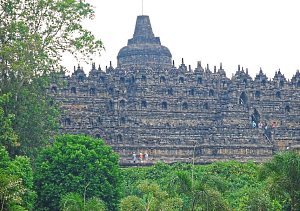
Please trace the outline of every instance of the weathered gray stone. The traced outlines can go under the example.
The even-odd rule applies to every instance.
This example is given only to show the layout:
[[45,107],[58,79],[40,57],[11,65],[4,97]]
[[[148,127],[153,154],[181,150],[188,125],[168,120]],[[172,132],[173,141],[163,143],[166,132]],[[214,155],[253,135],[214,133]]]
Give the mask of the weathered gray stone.
[[120,154],[122,163],[131,163],[133,153],[147,152],[149,156],[148,163],[155,162],[161,160],[168,162],[182,161],[191,163],[193,156],[196,163],[205,163],[220,160],[236,159],[241,161],[252,160],[260,162],[270,158],[277,150],[297,148],[300,144],[300,75],[299,70],[289,82],[280,71],[276,72],[273,79],[269,80],[261,69],[253,81],[248,72],[239,67],[232,79],[227,78],[226,74],[221,65],[212,72],[207,67],[203,68],[200,62],[195,70],[186,67],[183,60],[178,69],[171,62],[171,52],[165,47],[161,46],[159,38],[154,37],[148,16],[138,16],[134,37],[128,41],[128,46],[121,49],[118,58],[118,66],[114,69],[111,65],[105,72],[93,65],[88,77],[80,67],[76,68],[71,77],[61,75],[61,80],[65,81],[66,86],[60,87],[53,83],[49,89],[49,94],[54,96],[62,105],[63,115],[61,121],[61,130],[65,133],[83,133],[102,138]]

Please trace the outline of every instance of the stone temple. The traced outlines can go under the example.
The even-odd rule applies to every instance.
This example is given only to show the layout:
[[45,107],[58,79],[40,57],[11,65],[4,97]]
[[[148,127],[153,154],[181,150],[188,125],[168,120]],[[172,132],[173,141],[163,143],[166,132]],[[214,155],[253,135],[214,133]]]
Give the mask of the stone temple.
[[221,65],[212,69],[202,66],[200,61],[195,69],[186,66],[183,61],[179,67],[175,67],[170,50],[161,44],[159,37],[155,37],[148,16],[138,16],[133,37],[128,40],[128,44],[119,51],[117,67],[108,66],[104,72],[93,64],[88,77],[81,67],[75,68],[71,76],[61,74],[60,78],[64,83],[52,83],[48,92],[60,103],[63,114],[61,120],[61,132],[77,134],[81,133],[103,138],[114,150],[120,154],[120,164],[132,164],[132,154],[147,153],[149,156],[148,163],[159,161],[172,162],[181,161],[185,162],[206,163],[222,160],[234,159],[241,161],[253,160],[257,162],[262,162],[271,157],[276,151],[296,148],[300,147],[300,74],[298,70],[291,80],[287,80],[279,70],[272,79],[268,79],[261,69],[254,79],[250,77],[247,69],[239,68],[230,80]]

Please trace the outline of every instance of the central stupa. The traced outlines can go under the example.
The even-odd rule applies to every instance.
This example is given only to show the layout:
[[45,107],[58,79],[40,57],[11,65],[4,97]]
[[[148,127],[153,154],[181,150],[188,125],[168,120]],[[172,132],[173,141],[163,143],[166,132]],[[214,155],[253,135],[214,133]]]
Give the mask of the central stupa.
[[120,50],[117,57],[118,61],[118,66],[124,68],[132,66],[139,66],[144,65],[152,67],[170,68],[172,65],[172,56],[168,48],[161,45],[160,38],[154,36],[151,25],[150,21],[149,16],[142,15],[137,17],[135,29],[134,33],[133,38],[128,40],[128,44]]

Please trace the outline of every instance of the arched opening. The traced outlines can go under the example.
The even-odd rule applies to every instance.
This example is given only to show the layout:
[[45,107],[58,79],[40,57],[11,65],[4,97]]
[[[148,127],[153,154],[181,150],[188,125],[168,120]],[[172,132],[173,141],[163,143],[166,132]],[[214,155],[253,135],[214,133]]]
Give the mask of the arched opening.
[[188,110],[188,106],[187,102],[184,102],[182,105],[182,110]]
[[100,76],[99,79],[100,82],[105,82],[105,77],[104,76]]
[[286,105],[285,107],[285,111],[286,113],[290,113],[291,109],[289,105]]
[[64,125],[66,126],[70,126],[71,125],[71,121],[70,118],[65,118]]
[[110,100],[108,104],[108,110],[110,111],[114,110],[114,105],[113,101]]
[[97,120],[98,123],[101,124],[103,123],[103,121],[101,117],[98,117]]
[[147,79],[145,75],[142,75],[141,80],[143,82],[147,82]]
[[241,96],[240,94],[239,103],[241,105],[246,105],[248,102],[248,98],[245,92],[242,92]]
[[209,109],[209,106],[207,102],[206,101],[203,105],[203,107],[205,110]]
[[258,109],[254,109],[254,111],[252,115],[251,116],[252,124],[253,128],[257,128],[259,124],[260,120],[260,115],[258,111],[256,110]]
[[163,76],[161,76],[160,79],[160,83],[165,83],[166,82],[166,78]]
[[123,141],[123,138],[121,134],[118,134],[117,137],[117,142],[120,143]]
[[179,77],[179,83],[182,84],[184,83],[184,77]]
[[197,80],[197,81],[198,84],[202,84],[203,82],[202,78],[200,76]]
[[161,108],[165,110],[169,107],[168,106],[167,102],[162,102],[161,107]]
[[125,78],[124,77],[120,77],[120,83],[124,84],[125,82]]
[[101,136],[100,134],[96,134],[95,136],[98,140],[99,138],[100,140]]
[[53,93],[57,93],[57,87],[56,86],[52,86],[51,91]]
[[212,97],[214,96],[214,90],[210,89],[209,92],[209,96]]
[[300,79],[297,83],[297,87],[300,87]]
[[123,125],[127,122],[126,121],[125,117],[121,117],[120,120],[120,124]]
[[123,100],[120,100],[119,105],[120,108],[125,108],[125,103],[126,105],[125,100],[121,99]]
[[195,94],[195,90],[193,88],[189,90],[189,94],[190,96],[194,96]]
[[71,90],[71,92],[72,94],[76,94],[76,87],[72,87]]
[[113,95],[114,91],[115,90],[111,87],[109,87],[108,90],[108,94]]
[[277,91],[275,95],[276,95],[276,98],[281,98],[281,92],[279,91]]
[[280,87],[284,87],[284,81],[282,79],[279,84]]
[[147,108],[147,103],[144,99],[141,103],[141,108],[143,109]]
[[243,82],[246,86],[248,83],[248,82],[246,78],[244,80],[243,78]]
[[264,78],[261,82],[262,85],[265,86],[266,86],[266,80]]
[[174,89],[170,88],[167,90],[167,94],[171,96],[172,94],[173,96],[173,90]]
[[90,92],[89,90],[90,95],[95,95],[96,93],[96,89],[94,88],[90,88]]
[[84,80],[84,78],[81,74],[78,78],[78,82],[83,82]]
[[258,98],[260,98],[261,94],[261,92],[260,91],[256,91],[255,93],[255,97]]
[[131,75],[128,80],[129,84],[131,84],[135,83],[135,77],[132,75]]
[[227,87],[227,84],[224,80],[222,83],[222,87],[225,88]]

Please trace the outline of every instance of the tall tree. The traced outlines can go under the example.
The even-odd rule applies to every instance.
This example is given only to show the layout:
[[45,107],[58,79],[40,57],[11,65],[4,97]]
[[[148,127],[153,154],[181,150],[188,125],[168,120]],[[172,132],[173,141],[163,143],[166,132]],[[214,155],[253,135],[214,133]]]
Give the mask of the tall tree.
[[174,186],[176,191],[178,192],[180,196],[187,199],[188,203],[187,209],[192,211],[197,210],[230,210],[228,203],[224,199],[220,192],[217,191],[206,185],[202,178],[195,179],[187,172],[182,171],[178,171],[176,176],[173,181]]
[[282,152],[275,155],[271,161],[265,164],[263,168],[261,173],[262,177],[268,177],[270,184],[269,188],[271,193],[274,197],[278,197],[284,200],[285,197],[288,196],[290,207],[291,205],[291,210],[300,210],[300,155],[295,152]]
[[[48,106],[49,102],[45,94],[48,84],[46,79],[50,73],[60,71],[60,62],[63,53],[67,52],[73,55],[77,58],[82,58],[89,59],[90,55],[95,53],[99,53],[103,46],[101,41],[95,39],[91,32],[85,29],[82,25],[82,20],[92,18],[94,14],[93,7],[89,4],[83,1],[73,0],[1,0],[0,9],[0,96],[4,94],[10,93],[11,98],[10,102],[4,108],[4,112],[14,114],[15,118],[13,126],[19,136],[21,146],[20,151],[28,154],[28,148],[44,146],[49,139],[50,132],[53,125],[51,121],[55,119],[55,112]],[[34,132],[36,131],[45,131],[40,135]]]
[[61,197],[71,192],[80,194],[86,200],[96,197],[102,200],[106,203],[108,210],[116,210],[120,194],[120,176],[118,162],[118,157],[109,146],[106,146],[102,140],[80,135],[64,135],[56,138],[52,146],[46,147],[41,153],[36,160],[35,185],[38,195],[38,207],[47,210],[59,210],[59,204]]
[[16,157],[15,159],[11,159],[8,154],[8,153],[3,146],[0,146],[0,211],[7,210],[32,210],[33,208],[35,198],[36,194],[33,190],[33,177],[31,165],[28,158],[20,156]]
[[137,210],[154,211],[177,211],[182,210],[183,206],[183,200],[178,197],[170,197],[166,191],[161,190],[160,186],[156,183],[154,182],[150,182],[146,180],[146,181],[141,182],[137,187],[138,191],[137,195],[140,197],[136,196],[128,196],[122,199],[120,205],[120,210],[123,211],[128,210],[133,211]]
[[5,112],[4,107],[9,101],[9,95],[7,94],[0,96],[0,145],[4,146],[6,150],[11,151],[17,146],[19,145],[18,138],[18,137],[12,127],[12,123],[14,118],[14,115]]

